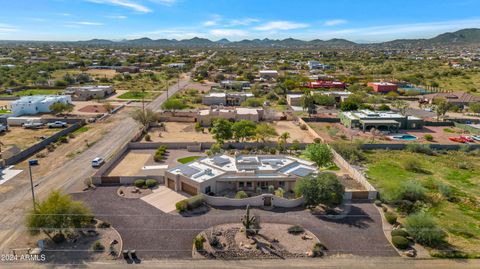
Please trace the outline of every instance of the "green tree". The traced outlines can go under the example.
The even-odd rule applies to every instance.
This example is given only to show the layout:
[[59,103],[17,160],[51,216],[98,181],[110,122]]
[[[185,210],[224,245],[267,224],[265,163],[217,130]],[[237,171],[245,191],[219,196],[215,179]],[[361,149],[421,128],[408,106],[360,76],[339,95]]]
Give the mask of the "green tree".
[[242,106],[251,107],[261,107],[263,104],[263,99],[261,98],[249,98],[241,104]]
[[444,117],[447,112],[451,109],[451,105],[446,99],[442,98],[439,98],[434,100],[435,110],[437,117],[437,121]]
[[309,92],[305,93],[301,99],[301,105],[303,110],[308,112],[309,116],[310,117],[315,111],[316,105],[315,107],[315,102],[314,98]]
[[290,137],[290,134],[287,132],[283,132],[278,138],[278,145],[281,151],[285,153],[287,141]]
[[232,128],[231,128],[233,132],[233,137],[238,141],[244,141],[255,136],[256,126],[254,122],[249,120],[240,120],[240,121],[233,123]]
[[296,183],[295,188],[295,193],[297,197],[303,196],[305,200],[305,207],[314,207],[322,204],[329,208],[341,204],[343,200],[344,191],[344,186],[340,182],[335,174],[327,172],[323,172],[315,175],[310,175],[302,178]]
[[218,143],[223,144],[224,142],[225,141],[233,138],[232,124],[233,123],[225,119],[218,119],[214,121],[211,129],[211,133],[212,133],[214,138],[217,142]]
[[469,111],[473,113],[480,113],[480,103],[474,103],[470,105],[469,106]]
[[170,98],[163,103],[161,107],[165,110],[174,112],[177,110],[179,110],[184,109],[188,107],[183,101],[175,98]]
[[333,159],[333,154],[331,150],[328,146],[327,144],[315,143],[313,144],[308,145],[304,152],[304,155],[310,160],[314,162],[319,166],[317,167],[325,167],[331,164]]
[[62,194],[57,190],[51,192],[47,199],[36,206],[36,210],[32,209],[27,215],[26,220],[26,225],[32,235],[35,235],[41,232],[45,233],[50,239],[54,239],[52,235],[61,234],[73,229],[83,228],[90,224],[93,217],[89,209],[81,202],[73,201],[69,195]]
[[131,115],[133,119],[139,123],[146,129],[153,123],[157,121],[158,121],[159,117],[157,113],[153,112],[153,110],[149,109],[141,110],[143,109],[137,109],[133,111]]
[[258,143],[260,141],[264,142],[270,138],[274,137],[278,135],[274,127],[267,123],[259,123],[261,124],[257,124],[255,130],[255,137]]
[[63,113],[65,112],[69,112],[73,111],[73,104],[66,103],[60,102],[55,102],[49,106],[50,111],[51,111],[55,114]]
[[317,94],[315,95],[314,96],[314,100],[317,105],[326,106],[332,106],[336,104],[336,102],[335,97],[329,95]]
[[351,111],[358,110],[359,106],[359,104],[351,100],[350,101],[348,97],[344,102],[341,103],[340,108],[341,111]]
[[409,107],[409,103],[403,100],[397,100],[392,104],[395,109],[396,109],[401,113],[399,114],[405,115],[406,113],[406,111]]
[[408,216],[405,221],[405,227],[407,231],[417,242],[427,246],[437,246],[443,243],[445,239],[446,234],[435,222],[432,217],[424,213],[419,213]]

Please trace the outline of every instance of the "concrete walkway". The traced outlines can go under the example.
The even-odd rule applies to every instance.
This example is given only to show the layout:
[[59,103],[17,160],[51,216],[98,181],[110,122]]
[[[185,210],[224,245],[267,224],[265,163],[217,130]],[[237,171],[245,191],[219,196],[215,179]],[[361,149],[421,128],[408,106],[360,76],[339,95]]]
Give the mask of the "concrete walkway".
[[191,196],[187,194],[182,192],[177,192],[172,190],[165,186],[160,186],[156,189],[154,189],[152,193],[141,198],[145,202],[155,207],[165,213],[168,213],[176,210],[175,204],[180,201]]

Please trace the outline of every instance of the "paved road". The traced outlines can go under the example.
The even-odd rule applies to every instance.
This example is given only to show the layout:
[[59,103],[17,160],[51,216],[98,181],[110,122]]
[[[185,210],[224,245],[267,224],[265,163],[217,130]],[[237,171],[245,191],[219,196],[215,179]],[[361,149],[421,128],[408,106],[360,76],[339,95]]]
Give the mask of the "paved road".
[[[82,200],[91,207],[95,216],[110,223],[118,230],[122,237],[124,249],[135,249],[141,258],[168,258],[187,259],[191,258],[192,239],[203,230],[216,225],[228,223],[239,223],[245,209],[233,208],[216,208],[203,215],[186,217],[164,213],[140,199],[123,199],[116,194],[117,187],[100,187],[93,191],[73,194],[74,198]],[[313,215],[302,209],[267,211],[254,208],[253,213],[260,219],[260,223],[280,223],[293,225],[298,224],[313,232],[329,249],[329,254],[340,254],[370,256],[397,256],[397,253],[386,239],[383,232],[380,215],[377,209],[370,203],[355,203],[348,207],[348,215],[340,219],[330,219]]]
[[[112,155],[130,141],[133,136],[139,131],[139,126],[132,118],[125,118],[120,123],[93,146],[55,170],[46,176],[35,181],[38,185],[35,189],[36,199],[39,200],[46,196],[52,189],[62,189],[67,192],[80,184],[83,184],[84,179],[90,177],[95,171],[90,165],[92,157],[99,156],[107,157]],[[23,228],[25,213],[27,209],[31,208],[31,194],[29,185],[25,185],[24,187],[11,190],[9,194],[2,194],[3,198],[0,204],[2,210],[0,213],[0,252],[7,250],[8,245],[17,237]],[[170,96],[187,86],[190,80],[189,74],[180,79],[178,86],[177,84],[170,86],[168,92]],[[165,92],[150,103],[146,107],[154,110],[158,110],[163,102],[167,99],[167,93]],[[206,58],[208,60],[215,55],[215,53]],[[203,63],[198,63],[192,71]]]

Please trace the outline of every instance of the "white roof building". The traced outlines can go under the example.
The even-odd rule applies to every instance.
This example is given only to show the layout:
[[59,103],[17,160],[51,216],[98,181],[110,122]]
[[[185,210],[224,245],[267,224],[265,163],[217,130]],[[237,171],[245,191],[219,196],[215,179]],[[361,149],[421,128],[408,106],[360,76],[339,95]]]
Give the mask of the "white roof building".
[[34,96],[26,96],[22,97],[18,100],[13,101],[11,104],[11,109],[13,116],[30,115],[35,115],[39,113],[50,113],[51,111],[49,107],[53,104],[58,102],[66,104],[72,104],[71,95],[47,95],[43,96],[39,95]]

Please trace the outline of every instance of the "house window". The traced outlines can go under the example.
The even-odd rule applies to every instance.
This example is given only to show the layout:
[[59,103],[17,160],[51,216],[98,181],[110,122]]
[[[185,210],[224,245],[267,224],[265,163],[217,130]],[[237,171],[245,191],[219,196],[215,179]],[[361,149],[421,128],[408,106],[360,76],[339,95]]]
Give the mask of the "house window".
[[211,192],[211,186],[207,186],[205,189],[205,193],[208,194]]
[[246,182],[246,184],[247,188],[251,188],[252,186],[252,182]]
[[239,188],[243,188],[244,186],[244,182],[239,182]]
[[283,181],[279,181],[278,184],[280,187],[284,187],[285,186],[285,182]]

